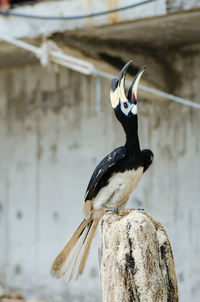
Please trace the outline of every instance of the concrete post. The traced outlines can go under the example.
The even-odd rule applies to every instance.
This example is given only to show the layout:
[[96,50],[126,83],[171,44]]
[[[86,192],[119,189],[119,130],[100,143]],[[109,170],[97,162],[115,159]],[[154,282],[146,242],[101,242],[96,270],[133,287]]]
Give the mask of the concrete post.
[[178,293],[176,276],[172,251],[170,243],[166,232],[160,223],[156,221],[144,211],[138,210],[121,211],[118,215],[109,212],[102,218],[99,230],[99,260],[102,295],[102,302],[127,302],[131,301],[138,302],[178,302]]

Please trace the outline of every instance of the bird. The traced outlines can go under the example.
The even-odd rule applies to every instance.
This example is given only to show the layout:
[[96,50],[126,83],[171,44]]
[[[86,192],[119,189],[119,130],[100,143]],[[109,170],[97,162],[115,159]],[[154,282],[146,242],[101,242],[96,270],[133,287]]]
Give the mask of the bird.
[[84,218],[70,239],[55,259],[52,266],[51,272],[59,278],[72,266],[71,273],[69,277],[70,282],[76,270],[76,279],[82,275],[89,252],[93,238],[97,229],[98,223],[105,213],[109,210],[116,214],[126,206],[129,197],[136,187],[145,171],[149,168],[153,161],[154,156],[151,150],[147,149],[141,151],[138,134],[137,96],[138,84],[146,66],[139,70],[129,88],[127,96],[125,89],[125,76],[128,68],[133,60],[130,60],[122,69],[118,77],[113,79],[111,83],[110,94],[111,105],[117,119],[121,124],[124,130],[126,137],[125,144],[115,149],[110,153],[98,164],[93,173],[90,180],[85,194],[85,198],[83,208],[83,214]]

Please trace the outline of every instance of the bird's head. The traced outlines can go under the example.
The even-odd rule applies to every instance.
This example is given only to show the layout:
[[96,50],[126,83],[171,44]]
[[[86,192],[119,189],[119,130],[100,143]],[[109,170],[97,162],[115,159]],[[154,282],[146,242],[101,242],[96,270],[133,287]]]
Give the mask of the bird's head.
[[124,124],[124,122],[128,123],[132,120],[137,119],[137,91],[140,79],[143,73],[146,66],[141,69],[136,75],[132,83],[131,84],[127,94],[126,96],[125,87],[125,78],[126,72],[133,60],[130,60],[122,69],[120,73],[118,78],[115,78],[112,80],[110,92],[111,104],[115,112],[115,114],[118,120],[123,124]]

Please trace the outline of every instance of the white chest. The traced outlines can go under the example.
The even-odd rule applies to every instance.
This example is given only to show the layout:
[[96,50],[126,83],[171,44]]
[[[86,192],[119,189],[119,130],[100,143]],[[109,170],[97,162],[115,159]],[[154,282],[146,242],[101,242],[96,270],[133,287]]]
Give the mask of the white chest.
[[128,197],[133,191],[136,187],[140,180],[143,173],[143,167],[141,167],[136,170],[129,170],[125,172],[121,173],[117,173],[112,176],[109,183],[110,189],[114,191],[118,191],[122,193],[118,195],[122,197],[124,197],[123,196],[128,198]]
[[133,191],[136,187],[140,180],[143,173],[143,167],[141,167],[136,170],[129,170],[125,172],[120,172],[112,175],[107,186],[103,187],[99,192],[96,197],[94,201],[94,206],[95,208],[99,208],[103,205],[118,207],[122,204],[128,200],[129,196]]

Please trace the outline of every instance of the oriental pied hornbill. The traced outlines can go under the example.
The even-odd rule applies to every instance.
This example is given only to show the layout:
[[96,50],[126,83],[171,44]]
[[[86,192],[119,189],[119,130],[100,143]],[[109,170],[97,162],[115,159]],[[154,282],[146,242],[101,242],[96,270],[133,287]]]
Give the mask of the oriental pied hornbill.
[[119,77],[112,80],[110,93],[111,103],[117,118],[122,125],[126,135],[126,141],[125,145],[115,149],[101,161],[94,171],[86,191],[85,200],[83,208],[84,219],[63,249],[56,258],[52,267],[52,272],[59,277],[63,275],[68,270],[71,263],[73,262],[72,273],[71,271],[70,280],[77,266],[77,277],[82,274],[88,255],[91,244],[93,238],[99,221],[104,214],[106,210],[112,210],[116,213],[125,207],[129,197],[137,185],[141,178],[142,174],[146,171],[153,161],[153,153],[149,150],[140,150],[138,134],[137,99],[137,90],[139,82],[145,67],[140,70],[137,74],[129,89],[127,97],[125,91],[125,75],[128,68],[132,61],[131,59],[123,68],[120,73]]

